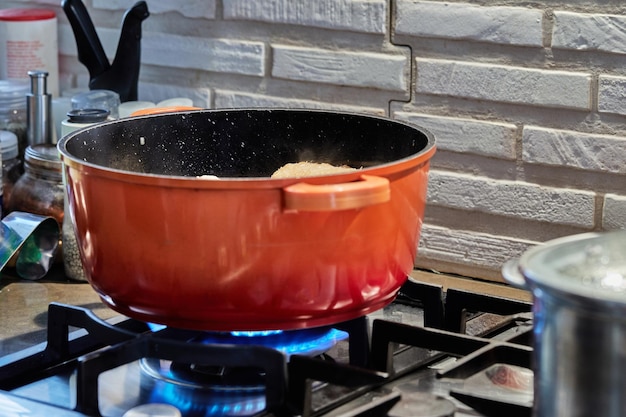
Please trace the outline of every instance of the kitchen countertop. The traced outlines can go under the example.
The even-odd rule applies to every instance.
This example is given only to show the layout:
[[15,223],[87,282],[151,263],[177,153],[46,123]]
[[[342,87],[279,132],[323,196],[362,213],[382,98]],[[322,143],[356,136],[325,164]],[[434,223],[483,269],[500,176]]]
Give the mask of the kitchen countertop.
[[106,319],[120,315],[103,304],[96,293],[88,283],[68,281],[64,276],[61,265],[55,265],[45,278],[37,281],[31,281],[15,278],[15,274],[10,268],[2,271],[2,277],[0,281],[0,357],[45,341],[47,324],[47,307],[52,302],[56,302],[74,305],[88,308],[101,318]]
[[516,288],[509,285],[503,282],[486,281],[463,276],[447,274],[434,271],[420,270],[416,269],[410,273],[410,277],[420,282],[433,284],[441,286],[445,290],[451,288],[490,295],[503,297],[521,301],[532,301],[532,296],[529,291]]
[[[15,272],[9,268],[2,271],[0,282],[0,357],[25,349],[46,340],[47,310],[49,303],[55,302],[88,308],[104,320],[121,315],[102,303],[96,293],[88,283],[71,281],[64,276],[62,265],[56,264],[43,280],[31,281],[16,278]],[[441,286],[445,289],[454,288],[528,301],[531,295],[526,291],[516,289],[504,284],[487,283],[469,278],[438,273],[431,271],[416,270],[411,273],[412,279]]]

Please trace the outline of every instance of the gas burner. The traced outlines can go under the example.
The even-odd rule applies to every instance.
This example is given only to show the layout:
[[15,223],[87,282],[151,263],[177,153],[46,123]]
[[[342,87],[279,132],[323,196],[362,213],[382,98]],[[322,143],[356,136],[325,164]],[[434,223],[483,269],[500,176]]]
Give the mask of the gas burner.
[[[339,342],[348,339],[350,333],[335,328],[325,327],[294,330],[237,331],[225,332],[199,332],[188,341],[192,342],[223,345],[254,345],[268,347],[279,351],[287,356],[294,355],[318,356],[328,351]],[[151,323],[147,323],[152,333],[167,330],[167,326]]]
[[348,338],[348,333],[344,331],[325,327],[323,328],[315,328],[286,331],[279,330],[263,331],[235,331],[228,333],[206,333],[199,336],[195,341],[210,344],[253,345],[258,345],[272,348],[277,350],[288,356],[296,354],[310,356],[317,356],[327,351],[339,342]]
[[187,364],[152,358],[140,359],[141,370],[146,374],[158,380],[183,388],[228,393],[246,393],[263,392],[265,385],[265,374],[262,369],[251,367],[229,367]]
[[[323,328],[284,331],[204,333],[192,330],[153,325],[122,317],[109,321],[102,320],[84,308],[53,303],[49,305],[46,343],[0,360],[0,394],[10,395],[11,400],[36,399],[34,407],[46,406],[96,416],[118,416],[147,404],[165,404],[175,408],[185,417],[256,416],[334,416],[355,417],[384,415],[393,417],[416,416],[443,417],[455,415],[530,416],[532,401],[531,348],[532,322],[527,316],[531,306],[499,298],[487,299],[480,294],[456,292],[450,289],[444,299],[441,289],[412,282],[403,288],[404,299],[386,307],[382,318],[369,315]],[[487,390],[471,390],[470,382],[477,382]],[[492,395],[497,390],[509,392],[506,398]]]
[[[232,367],[201,365],[191,363],[175,362],[153,358],[145,358],[140,361],[141,368],[144,373],[154,378],[177,386],[226,393],[246,393],[263,392],[265,385],[265,374],[263,369],[252,366],[248,367]],[[327,351],[340,341],[348,338],[348,333],[343,331],[331,328],[313,328],[309,329],[286,331],[277,330],[271,331],[249,331],[215,332],[201,333],[191,338],[188,342],[197,344],[227,346],[261,346],[274,349],[284,354],[288,358],[292,354],[304,355],[312,357],[320,355]]]

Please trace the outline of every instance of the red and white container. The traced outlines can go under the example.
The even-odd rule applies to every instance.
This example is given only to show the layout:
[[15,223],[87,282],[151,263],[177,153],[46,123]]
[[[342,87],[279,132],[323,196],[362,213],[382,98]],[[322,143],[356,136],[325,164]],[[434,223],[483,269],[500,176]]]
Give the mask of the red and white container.
[[28,71],[35,70],[43,70],[48,72],[47,91],[57,98],[59,94],[57,16],[53,10],[38,8],[12,8],[10,9],[0,9],[0,79],[28,79]]

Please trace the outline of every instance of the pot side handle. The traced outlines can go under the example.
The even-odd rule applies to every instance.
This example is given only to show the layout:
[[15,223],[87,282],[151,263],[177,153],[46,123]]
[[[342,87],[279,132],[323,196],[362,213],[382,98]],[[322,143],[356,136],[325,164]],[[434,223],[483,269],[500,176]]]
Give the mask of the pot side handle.
[[506,281],[510,284],[518,288],[528,290],[528,287],[525,279],[519,268],[519,259],[511,259],[505,262],[501,270],[503,276]]
[[361,208],[390,201],[390,184],[388,178],[368,175],[362,175],[359,181],[345,183],[317,185],[304,182],[297,183],[284,188],[285,210],[312,211],[334,211]]

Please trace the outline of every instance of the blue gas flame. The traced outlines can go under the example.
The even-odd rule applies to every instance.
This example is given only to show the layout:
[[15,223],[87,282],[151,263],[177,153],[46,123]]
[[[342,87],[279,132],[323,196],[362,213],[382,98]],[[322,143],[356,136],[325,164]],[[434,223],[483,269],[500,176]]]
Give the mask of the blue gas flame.
[[255,415],[264,410],[266,406],[266,401],[264,392],[252,394],[248,393],[242,393],[238,394],[230,393],[210,393],[200,390],[190,390],[182,388],[174,384],[165,383],[151,393],[149,402],[162,403],[166,403],[172,405],[178,409],[183,416],[199,416],[210,417],[233,416],[250,416]]
[[296,354],[314,356],[322,353],[333,347],[337,343],[348,338],[348,333],[343,331],[332,328],[316,328],[287,331],[276,330],[262,331],[238,331],[227,333],[208,333],[203,336],[201,340],[204,343],[217,343],[239,345],[258,345],[273,348],[283,353],[288,356]]

